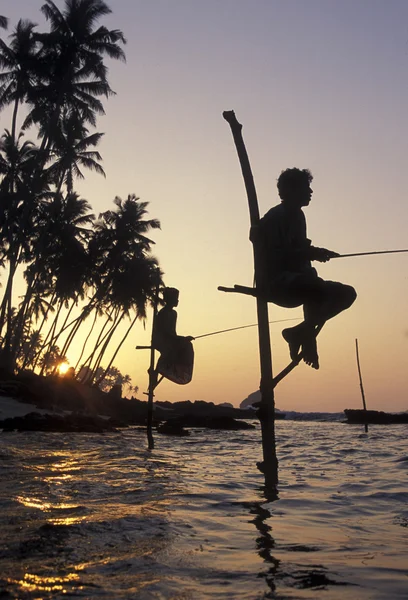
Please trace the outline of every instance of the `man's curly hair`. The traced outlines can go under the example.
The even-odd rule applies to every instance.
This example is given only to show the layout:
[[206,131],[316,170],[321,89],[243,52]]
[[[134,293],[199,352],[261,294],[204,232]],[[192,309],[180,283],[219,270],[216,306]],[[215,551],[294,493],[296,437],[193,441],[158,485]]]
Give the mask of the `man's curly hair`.
[[281,199],[284,200],[288,195],[305,182],[306,182],[310,185],[313,179],[312,173],[307,169],[289,168],[283,171],[282,171],[277,181],[278,192]]

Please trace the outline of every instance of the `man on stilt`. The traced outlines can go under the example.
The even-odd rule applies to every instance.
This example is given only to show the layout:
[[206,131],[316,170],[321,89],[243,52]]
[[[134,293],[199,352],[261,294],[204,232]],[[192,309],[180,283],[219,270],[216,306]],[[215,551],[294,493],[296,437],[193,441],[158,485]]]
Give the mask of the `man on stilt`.
[[351,286],[336,282],[323,280],[311,265],[312,261],[325,262],[337,256],[336,252],[312,246],[306,232],[306,221],[302,208],[309,205],[313,192],[311,185],[313,177],[310,171],[306,169],[291,168],[282,172],[278,178],[277,185],[281,203],[268,211],[251,231],[251,240],[259,245],[265,282],[259,293],[269,301],[283,307],[291,308],[303,305],[304,321],[299,325],[284,330],[282,334],[289,346],[291,360],[297,360],[300,351],[304,361],[313,368],[318,369],[319,365],[316,336],[325,322],[351,306],[356,298],[356,291]]
[[176,331],[177,315],[175,308],[179,302],[179,291],[175,288],[166,287],[163,291],[163,298],[164,306],[157,314],[154,320],[152,336],[152,346],[161,353],[156,368],[156,373],[162,375],[175,383],[182,384],[186,384],[190,382],[192,378],[194,359],[194,351],[191,341],[195,339],[191,336],[179,336]]

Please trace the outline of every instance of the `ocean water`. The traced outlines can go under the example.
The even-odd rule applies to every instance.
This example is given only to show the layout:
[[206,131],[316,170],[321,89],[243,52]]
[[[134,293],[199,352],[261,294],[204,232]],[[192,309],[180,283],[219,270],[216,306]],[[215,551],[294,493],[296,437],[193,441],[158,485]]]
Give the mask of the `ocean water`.
[[135,428],[100,435],[41,433],[0,433],[0,598],[24,600],[74,598],[199,600],[204,599],[368,599],[385,600],[408,599],[408,426],[371,426],[367,435],[362,427],[333,422],[277,421],[276,426],[280,476],[277,499],[269,502],[264,496],[263,477],[254,464],[261,459],[260,430],[237,432],[194,430],[188,439],[156,435],[156,449],[147,451],[145,432]]

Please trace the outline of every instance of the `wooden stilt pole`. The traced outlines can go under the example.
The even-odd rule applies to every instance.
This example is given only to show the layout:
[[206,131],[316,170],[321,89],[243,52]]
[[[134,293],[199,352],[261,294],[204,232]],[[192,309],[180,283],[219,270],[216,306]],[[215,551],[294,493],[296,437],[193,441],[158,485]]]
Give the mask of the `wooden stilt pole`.
[[[269,326],[268,305],[266,300],[256,297],[257,308],[261,380],[260,384],[261,398],[260,408],[258,412],[261,424],[263,456],[263,462],[261,469],[265,476],[265,486],[267,493],[273,493],[278,481],[278,462],[276,453],[275,432],[275,410],[272,368],[272,359]],[[223,116],[230,126],[237,151],[247,194],[251,226],[257,225],[259,219],[259,210],[255,185],[249,160],[242,136],[242,126],[236,118],[234,111],[225,111]],[[262,280],[261,257],[256,242],[253,246],[254,256],[255,278],[258,286],[262,287]]]
[[[355,339],[356,353],[357,364],[359,377],[360,387],[362,398],[363,408],[366,414],[367,410],[365,396],[362,379],[362,377],[359,358],[358,339]],[[366,421],[365,426],[365,431],[367,434],[368,430],[368,425]]]
[[[150,365],[148,370],[149,378],[148,398],[147,409],[147,427],[148,449],[154,449],[154,440],[152,431],[153,409],[154,390],[157,385],[157,374],[155,370],[155,350],[153,344],[153,339],[152,339],[150,348]],[[153,334],[157,312],[159,288],[159,284],[157,284],[153,302],[152,338]]]

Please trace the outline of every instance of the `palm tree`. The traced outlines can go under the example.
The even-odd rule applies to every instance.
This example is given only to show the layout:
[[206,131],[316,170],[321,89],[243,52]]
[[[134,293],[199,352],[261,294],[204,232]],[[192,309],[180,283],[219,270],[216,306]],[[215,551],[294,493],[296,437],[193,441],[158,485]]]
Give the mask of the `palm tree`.
[[[33,143],[27,140],[20,144],[24,134],[20,133],[16,140],[7,128],[0,139],[0,174],[2,177],[0,184],[0,192],[2,200],[7,196],[13,195],[21,193],[23,189],[27,187],[28,177],[36,161],[38,149]],[[3,211],[7,209],[2,202],[1,210]]]
[[131,377],[127,374],[123,375],[117,368],[112,366],[108,369],[104,369],[100,366],[98,370],[97,375],[99,378],[101,374],[104,371],[103,379],[101,379],[100,389],[106,392],[110,390],[115,385],[125,386],[131,389],[133,389],[131,385]]
[[5,16],[1,16],[0,14],[0,28],[7,29],[8,25],[8,20]]
[[[118,197],[114,200],[117,210],[103,212],[95,225],[95,234],[92,242],[98,246],[99,256],[99,261],[96,266],[102,283],[100,288],[104,294],[105,300],[114,311],[114,320],[101,347],[93,365],[92,377],[94,376],[105,352],[118,326],[124,317],[128,316],[131,310],[135,310],[136,314],[124,338],[117,349],[112,360],[111,364],[124,340],[138,318],[144,319],[146,315],[146,303],[152,298],[154,290],[157,284],[157,278],[161,278],[156,259],[151,256],[151,246],[154,242],[144,235],[151,229],[159,228],[161,223],[156,219],[145,219],[148,203],[141,201],[132,193],[125,201]],[[96,355],[96,346],[93,353]]]
[[[87,305],[83,307],[81,315],[75,321],[62,349],[62,353],[66,354],[74,338],[82,324],[90,314],[94,310],[106,315],[106,320],[98,336],[92,352],[85,362],[85,367],[90,365],[99,349],[99,357],[103,356],[109,342],[122,319],[126,316],[133,305],[131,300],[123,312],[119,299],[120,289],[123,288],[122,300],[127,288],[131,288],[129,277],[133,277],[134,272],[130,273],[131,261],[138,257],[143,262],[156,265],[157,261],[150,256],[151,245],[155,243],[144,235],[151,229],[161,227],[157,219],[145,219],[148,202],[142,202],[132,193],[124,203],[118,196],[114,201],[117,210],[103,212],[96,223],[88,246],[89,258],[92,268],[92,284],[94,292]],[[144,305],[145,299],[142,292],[138,304],[138,318],[144,318]],[[148,288],[138,287],[143,291]],[[122,271],[128,273],[123,276]]]
[[30,196],[29,186],[28,182],[36,159],[37,150],[31,142],[27,141],[20,145],[22,134],[14,141],[11,132],[7,130],[0,139],[0,173],[3,177],[0,186],[0,227],[3,256],[9,263],[9,271],[7,283],[0,312],[0,333],[3,327],[6,310],[10,315],[13,281],[18,264],[25,259],[28,250],[28,246],[34,230],[32,222],[34,206],[30,206],[30,212],[25,211],[25,202]]
[[[8,45],[0,39],[0,110],[10,104],[14,104],[11,129],[0,142],[0,209],[1,251],[9,263],[8,279],[0,312],[0,333],[7,314],[7,332],[3,345],[10,351],[12,332],[11,324],[12,312],[11,300],[14,275],[19,264],[26,262],[27,293],[14,319],[13,355],[20,356],[19,343],[30,329],[37,308],[46,297],[49,302],[47,313],[53,309],[53,298],[58,298],[57,309],[71,297],[75,303],[83,293],[85,282],[91,283],[86,236],[71,236],[75,224],[70,221],[67,198],[73,194],[74,177],[83,177],[83,167],[105,174],[100,164],[101,156],[95,149],[103,134],[89,132],[85,124],[96,125],[96,115],[105,113],[99,97],[113,94],[107,79],[108,70],[104,62],[105,57],[126,60],[121,46],[126,42],[120,30],[109,30],[97,22],[112,11],[103,0],[66,0],[61,12],[52,0],[46,0],[41,10],[50,24],[50,32],[41,34],[37,32],[35,24],[24,20],[19,21]],[[51,220],[45,222],[43,216],[50,203],[50,182],[54,183],[59,193],[64,183],[69,195],[63,200],[65,225],[53,238],[49,231]],[[26,141],[23,145],[17,133],[17,118],[19,107],[25,101],[29,111],[22,127],[37,125],[41,143],[38,149]],[[94,297],[77,320],[79,325],[97,304],[101,307],[109,287],[109,280],[100,291],[96,286]],[[49,345],[54,345],[58,334],[55,329],[50,336]],[[6,19],[0,18],[0,27],[7,24]],[[61,224],[57,218],[54,233]],[[98,272],[96,285],[102,281]]]
[[38,330],[30,331],[27,336],[23,341],[21,348],[21,353],[19,357],[18,357],[20,364],[21,369],[24,369],[25,365],[33,360],[40,347],[42,346],[42,338],[40,333]]
[[12,120],[11,135],[13,142],[15,139],[18,107],[27,97],[37,80],[38,76],[38,67],[37,42],[34,30],[37,25],[28,20],[20,19],[14,31],[11,35],[11,41],[9,45],[0,39],[0,80],[0,111],[6,106],[13,103],[14,105]]
[[[126,316],[130,318],[130,324],[116,348],[105,370],[108,371],[116,358],[119,351],[138,319],[145,320],[147,302],[152,303],[157,285],[163,283],[161,278],[162,274],[159,269],[157,260],[151,256],[134,256],[133,258],[123,263],[120,268],[112,283],[112,304],[120,307],[122,318]],[[130,317],[130,312],[134,312],[133,318]],[[95,383],[99,385],[99,378]]]
[[64,110],[78,111],[86,122],[96,125],[96,114],[104,114],[104,109],[99,97],[103,95],[107,97],[114,93],[107,82],[107,69],[103,61],[104,56],[125,61],[125,55],[119,44],[127,42],[120,30],[109,30],[103,26],[96,27],[98,20],[112,12],[103,0],[66,0],[62,13],[52,0],[47,0],[41,10],[50,24],[50,32],[37,36],[42,45],[40,54],[43,62],[49,65],[48,73],[44,73],[44,81],[34,90],[30,98],[31,111],[25,122],[25,127],[35,123],[39,126],[40,134],[43,138],[42,148],[50,149],[54,140],[54,133],[62,119]]
[[68,362],[66,358],[61,352],[57,345],[53,345],[50,350],[41,360],[42,372],[49,374],[62,363]]
[[101,214],[99,219],[95,225],[95,233],[102,248],[106,245],[105,254],[108,261],[106,267],[109,271],[123,256],[144,255],[150,252],[151,246],[155,242],[144,235],[151,229],[156,229],[160,228],[160,222],[156,219],[152,219],[146,220],[148,202],[140,202],[140,199],[134,194],[130,194],[124,202],[119,196],[114,199],[114,203],[117,207],[117,211],[107,211]]
[[103,160],[98,151],[89,150],[89,148],[97,146],[104,134],[102,133],[94,133],[88,136],[88,129],[84,126],[82,117],[76,113],[69,114],[62,120],[60,129],[56,134],[52,151],[51,156],[55,161],[49,169],[50,174],[54,179],[59,193],[64,182],[67,188],[68,193],[72,193],[74,176],[81,179],[85,179],[80,167],[84,167],[99,173],[105,177],[105,173],[98,161]]
[[64,198],[59,194],[55,194],[51,202],[42,204],[38,220],[40,224],[37,228],[37,237],[34,243],[34,260],[30,267],[31,273],[31,281],[35,283],[30,289],[28,285],[25,301],[26,308],[18,325],[21,332],[26,314],[29,314],[29,304],[37,286],[42,286],[44,282],[51,277],[52,282],[50,288],[55,297],[56,313],[50,336],[48,340],[48,346],[55,345],[60,333],[56,332],[58,317],[63,307],[72,301],[68,316],[74,305],[84,294],[88,276],[91,267],[86,247],[94,217],[90,212],[90,204],[85,200],[79,198],[77,194],[71,193]]
[[34,33],[36,25],[30,21],[20,19],[8,45],[0,38],[0,101],[0,110],[9,104],[14,104],[11,131],[6,131],[0,142],[0,172],[3,176],[0,187],[1,212],[0,216],[3,250],[9,262],[9,271],[7,284],[0,313],[0,332],[4,325],[5,314],[7,310],[7,331],[3,346],[6,351],[5,360],[10,360],[6,353],[9,353],[11,340],[11,304],[13,280],[18,265],[24,258],[30,236],[32,219],[36,204],[32,196],[29,183],[38,154],[30,142],[26,142],[20,147],[21,134],[16,137],[18,107],[28,95],[37,78],[37,45]]

